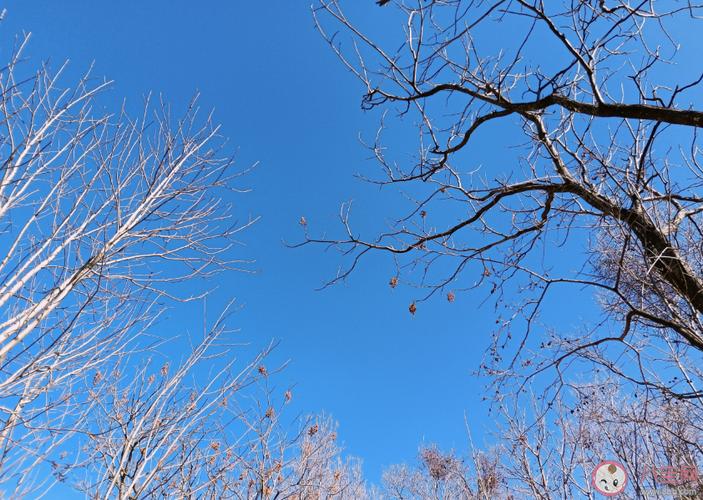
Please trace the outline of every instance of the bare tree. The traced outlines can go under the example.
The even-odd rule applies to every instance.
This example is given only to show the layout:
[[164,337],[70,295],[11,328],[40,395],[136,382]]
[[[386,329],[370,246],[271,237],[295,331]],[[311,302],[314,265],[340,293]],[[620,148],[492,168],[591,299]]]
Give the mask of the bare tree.
[[[403,499],[461,499],[522,498],[545,499],[600,498],[592,483],[592,472],[605,457],[618,462],[626,469],[628,488],[626,497],[663,499],[672,497],[672,491],[681,491],[673,497],[684,499],[700,498],[703,482],[694,470],[703,459],[703,430],[688,414],[698,410],[689,400],[677,400],[664,404],[652,398],[637,398],[623,394],[618,388],[617,379],[611,378],[593,382],[574,388],[572,404],[559,397],[548,409],[543,401],[533,396],[530,405],[517,416],[510,407],[500,406],[504,424],[496,432],[496,446],[486,452],[472,448],[462,455],[441,451],[432,446],[421,449],[417,465],[394,465],[384,472],[380,498]],[[676,477],[684,468],[692,471],[691,477]],[[666,470],[671,470],[675,473],[667,478]],[[543,418],[535,419],[533,414],[540,414]]]
[[[347,204],[340,213],[346,233],[341,238],[318,238],[307,231],[304,243],[335,244],[349,260],[332,283],[346,278],[370,252],[390,253],[398,264],[390,285],[415,284],[427,290],[410,305],[410,313],[421,312],[421,302],[441,292],[452,302],[457,292],[480,288],[496,299],[497,324],[482,371],[496,377],[499,398],[510,393],[528,395],[529,383],[548,373],[553,383],[542,380],[539,392],[548,400],[569,381],[569,375],[600,367],[629,383],[629,391],[652,390],[666,398],[692,399],[700,409],[703,341],[703,253],[701,249],[701,154],[699,129],[703,124],[703,112],[697,110],[703,73],[681,38],[699,29],[703,5],[686,1],[667,2],[499,0],[399,0],[373,15],[390,16],[383,36],[363,29],[363,21],[348,18],[339,0],[321,0],[314,10],[317,27],[344,64],[364,84],[363,109],[396,111],[397,121],[385,120],[369,147],[384,175],[370,182],[397,187],[408,200],[407,213],[383,233],[364,237],[354,229]],[[594,319],[577,330],[551,327],[545,320],[554,311],[547,306],[566,296],[580,297],[559,307]],[[419,139],[418,154],[410,161],[393,147],[383,145],[384,132],[393,125],[399,136],[409,129]],[[484,167],[474,159],[486,137],[495,138],[495,154]],[[576,307],[593,296],[599,314]]]
[[[28,75],[21,60],[26,38],[19,41],[12,59],[0,72],[0,216],[2,236],[0,247],[0,487],[10,496],[47,494],[60,481],[78,487],[91,496],[129,498],[149,496],[155,493],[204,489],[209,468],[198,469],[215,454],[202,451],[218,427],[225,425],[220,404],[260,375],[252,371],[252,362],[238,362],[222,315],[180,363],[175,358],[158,373],[151,373],[162,346],[184,332],[160,332],[155,328],[168,302],[199,300],[207,291],[204,280],[223,270],[239,268],[242,263],[231,257],[237,233],[254,221],[236,222],[225,193],[237,191],[231,157],[223,156],[223,141],[209,115],[202,115],[194,99],[177,121],[166,104],[146,100],[141,117],[134,119],[123,109],[114,114],[96,114],[108,85],[87,75],[72,87],[62,87],[63,67],[53,74],[46,66]],[[197,469],[195,481],[188,478],[190,469]]]
[[[622,393],[616,377],[597,380],[575,387],[571,404],[560,398],[547,408],[536,397],[532,397],[532,405],[519,415],[504,406],[502,411],[506,424],[500,435],[500,467],[507,491],[516,498],[596,498],[591,475],[596,466],[605,459],[615,460],[625,467],[630,491],[638,498],[670,498],[669,488],[676,487],[693,492],[680,498],[697,498],[702,486],[696,469],[703,459],[703,430],[697,417],[698,407],[689,400],[675,400],[663,403],[658,398],[650,397],[645,393],[637,397]],[[669,468],[677,474],[684,470],[692,470],[691,477],[671,478],[671,484],[661,478]],[[542,415],[540,419],[534,419],[534,413]]]
[[[379,184],[399,186],[410,201],[408,212],[383,234],[362,238],[352,229],[347,206],[341,212],[346,235],[332,240],[307,236],[306,243],[333,243],[351,259],[335,281],[346,278],[370,251],[388,252],[397,260],[390,286],[415,282],[427,290],[410,305],[410,313],[422,312],[422,302],[441,292],[452,302],[457,292],[484,286],[496,300],[499,327],[492,337],[483,371],[497,377],[496,404],[508,426],[503,454],[474,454],[471,462],[430,448],[422,451],[420,472],[400,467],[387,475],[386,483],[396,497],[494,497],[498,495],[571,498],[575,491],[589,495],[588,468],[604,454],[615,454],[629,469],[636,491],[651,483],[641,466],[700,464],[703,313],[700,129],[703,113],[695,110],[703,77],[682,64],[681,33],[697,29],[703,6],[684,1],[627,3],[622,1],[450,0],[397,1],[376,15],[402,15],[388,49],[345,15],[339,0],[322,0],[314,11],[320,32],[365,87],[364,108],[390,108],[420,124],[418,154],[410,164],[382,144],[385,122],[370,147],[385,173]],[[192,103],[180,119],[173,120],[167,104],[146,102],[141,117],[95,113],[108,82],[96,82],[88,75],[71,88],[63,88],[61,74],[44,67],[26,77],[21,74],[22,39],[11,61],[0,72],[0,218],[3,234],[0,253],[0,482],[10,496],[41,495],[65,483],[95,497],[364,498],[370,494],[354,461],[342,460],[331,421],[312,419],[290,434],[279,417],[291,394],[276,395],[260,358],[234,365],[224,317],[212,324],[181,363],[164,364],[152,336],[165,302],[196,300],[202,293],[178,294],[184,281],[195,287],[218,271],[240,267],[229,255],[237,234],[252,221],[235,224],[223,193],[233,188],[232,160],[223,154],[217,126]],[[569,287],[593,291],[602,317],[576,332],[544,327],[544,306]],[[476,138],[495,129],[505,146],[496,165],[485,168],[471,160]],[[576,384],[572,375],[587,369],[606,380],[615,375],[617,393],[601,383]],[[533,405],[523,414],[503,398],[512,391]],[[261,384],[265,395],[247,404],[242,390]],[[341,28],[352,43],[341,46],[331,33]],[[496,47],[496,31],[506,34]]]
[[[93,389],[89,393],[97,410],[90,413],[83,439],[72,439],[72,446],[81,446],[81,453],[52,461],[54,474],[91,498],[148,498],[317,499],[365,499],[368,494],[358,460],[343,457],[337,440],[336,423],[325,416],[288,419],[285,411],[292,398],[292,390],[278,391],[270,380],[282,367],[271,371],[262,363],[268,350],[244,367],[233,370],[237,360],[231,358],[232,348],[224,343],[225,331],[222,317],[194,352],[172,373],[169,360],[159,366],[151,359],[138,370],[127,370],[129,381],[119,384],[123,366],[117,365],[104,375],[92,377],[93,387],[105,379],[112,380],[106,394]],[[208,373],[205,383],[195,383],[199,371]],[[120,359],[128,367],[134,363]]]
[[[242,367],[237,366],[240,360],[232,357],[233,349],[227,342],[223,316],[183,362],[172,368],[173,360],[167,359],[158,366],[152,358],[135,369],[134,360],[121,358],[106,373],[98,372],[93,375],[88,395],[94,408],[90,413],[81,436],[73,439],[70,445],[81,450],[79,456],[67,456],[71,461],[55,461],[52,465],[63,478],[73,482],[73,486],[94,498],[109,498],[196,497],[221,498],[228,485],[228,473],[237,465],[231,444],[232,435],[243,431],[237,424],[236,401],[260,376],[256,369],[268,350]],[[106,379],[105,390],[95,390]]]
[[476,452],[470,460],[460,457],[453,452],[443,452],[434,446],[420,448],[418,465],[414,467],[406,464],[390,466],[383,474],[383,488],[380,497],[396,499],[424,499],[447,500],[460,498],[465,499],[488,499],[500,497],[503,490],[496,455]]
[[359,460],[343,456],[343,450],[338,441],[337,424],[328,416],[313,416],[296,419],[292,422],[285,417],[285,410],[293,395],[289,388],[281,396],[272,384],[268,371],[263,367],[259,393],[254,395],[249,408],[242,408],[237,412],[240,431],[236,435],[239,444],[234,467],[234,498],[279,499],[303,500],[308,499],[320,500],[327,499],[367,499],[370,494],[362,474]]

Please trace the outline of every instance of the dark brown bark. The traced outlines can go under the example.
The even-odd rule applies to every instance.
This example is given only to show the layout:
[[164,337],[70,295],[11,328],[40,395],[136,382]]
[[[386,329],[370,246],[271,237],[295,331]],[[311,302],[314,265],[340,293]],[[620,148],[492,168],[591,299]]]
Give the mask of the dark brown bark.
[[595,117],[628,119],[643,120],[695,127],[703,127],[703,112],[690,109],[686,110],[667,107],[642,104],[610,103],[601,102],[594,104],[575,100],[559,94],[554,93],[534,101],[520,102],[512,102],[493,90],[479,91],[470,89],[458,84],[447,83],[438,85],[429,90],[406,97],[384,95],[391,100],[412,101],[427,98],[442,92],[459,92],[495,105],[508,111],[519,112],[531,112],[543,110],[553,106],[559,106],[569,111]]

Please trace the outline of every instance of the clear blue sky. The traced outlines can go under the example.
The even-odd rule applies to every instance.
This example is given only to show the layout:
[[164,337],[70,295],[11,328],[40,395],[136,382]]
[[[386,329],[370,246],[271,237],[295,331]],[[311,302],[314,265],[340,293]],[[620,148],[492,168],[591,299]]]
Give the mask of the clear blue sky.
[[[469,375],[477,368],[494,321],[492,307],[477,307],[477,296],[459,296],[453,305],[439,299],[422,305],[415,318],[406,312],[413,290],[389,288],[387,283],[393,272],[392,261],[380,256],[369,259],[347,283],[319,292],[314,289],[335,274],[340,258],[322,248],[286,249],[281,240],[297,241],[301,235],[298,219],[304,214],[314,232],[336,231],[339,203],[354,198],[359,229],[378,228],[392,210],[384,194],[352,177],[357,172],[374,173],[375,166],[357,140],[359,133],[372,134],[378,117],[360,111],[361,87],[340,64],[313,28],[308,1],[287,0],[216,2],[156,1],[140,2],[48,1],[6,1],[7,15],[0,28],[5,39],[25,30],[34,33],[28,52],[34,64],[47,57],[55,66],[68,57],[74,75],[95,62],[94,74],[116,80],[110,94],[117,110],[123,97],[135,104],[150,90],[176,104],[186,102],[198,89],[204,108],[212,108],[242,167],[259,161],[259,168],[246,179],[253,192],[235,198],[240,216],[261,215],[261,222],[241,237],[245,245],[238,255],[256,259],[256,275],[222,275],[215,302],[235,295],[244,307],[231,321],[242,330],[242,337],[260,346],[273,337],[282,341],[274,357],[278,360],[291,359],[291,364],[277,379],[281,386],[294,385],[295,412],[327,412],[337,419],[347,452],[363,459],[368,478],[377,479],[383,466],[414,458],[419,444],[434,442],[446,448],[467,449],[464,416],[466,412],[478,445],[492,426],[481,403],[482,383]],[[350,12],[379,31],[393,20],[391,10],[377,8],[371,0],[348,1]],[[173,311],[172,319],[188,324],[184,311]],[[414,153],[415,143],[408,143],[408,154]]]

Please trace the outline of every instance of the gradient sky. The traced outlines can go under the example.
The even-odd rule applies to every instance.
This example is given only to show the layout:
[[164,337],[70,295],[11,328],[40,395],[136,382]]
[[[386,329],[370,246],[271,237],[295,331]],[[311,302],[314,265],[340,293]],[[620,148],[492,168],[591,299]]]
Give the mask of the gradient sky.
[[[123,98],[138,104],[146,93],[153,92],[178,105],[183,104],[198,90],[203,108],[213,108],[240,166],[259,165],[245,181],[253,192],[233,198],[242,219],[261,215],[261,221],[241,237],[243,244],[238,256],[256,259],[254,275],[222,275],[209,309],[233,295],[243,307],[231,320],[245,340],[258,347],[273,338],[281,340],[273,359],[292,362],[276,379],[281,387],[294,386],[295,413],[328,413],[340,422],[340,436],[348,453],[362,458],[367,476],[376,481],[385,465],[414,459],[420,443],[436,443],[445,448],[467,451],[466,417],[478,446],[494,428],[481,401],[483,383],[470,376],[477,367],[495,319],[491,306],[478,307],[476,296],[459,296],[453,305],[440,298],[423,304],[414,318],[406,311],[414,290],[389,288],[388,281],[393,274],[392,262],[385,256],[372,257],[345,283],[319,292],[315,289],[334,275],[341,258],[334,252],[316,246],[291,251],[281,243],[301,239],[300,217],[305,215],[313,232],[336,232],[339,204],[355,199],[355,221],[361,229],[380,227],[386,220],[388,199],[379,190],[354,178],[355,172],[376,173],[375,166],[357,139],[360,134],[373,134],[378,116],[359,109],[363,87],[344,69],[314,29],[308,1],[279,0],[236,2],[151,0],[147,2],[31,1],[6,1],[7,15],[0,27],[5,40],[25,30],[34,33],[28,52],[32,65],[49,58],[53,67],[70,58],[68,78],[86,70],[94,60],[94,75],[116,80],[106,105],[117,110]],[[371,0],[348,2],[350,13],[380,32],[394,18],[391,10],[376,7]],[[186,326],[194,313],[183,308],[171,312],[171,320]],[[415,143],[408,144],[408,154],[414,153]]]

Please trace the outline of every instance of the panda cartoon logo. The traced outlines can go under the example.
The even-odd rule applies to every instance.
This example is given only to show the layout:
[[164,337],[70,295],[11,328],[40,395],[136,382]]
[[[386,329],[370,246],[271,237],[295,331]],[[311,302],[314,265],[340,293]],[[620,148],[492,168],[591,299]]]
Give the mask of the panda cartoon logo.
[[592,474],[592,483],[596,491],[606,496],[615,496],[623,491],[627,482],[627,475],[624,467],[620,463],[612,461],[604,461],[597,465]]

